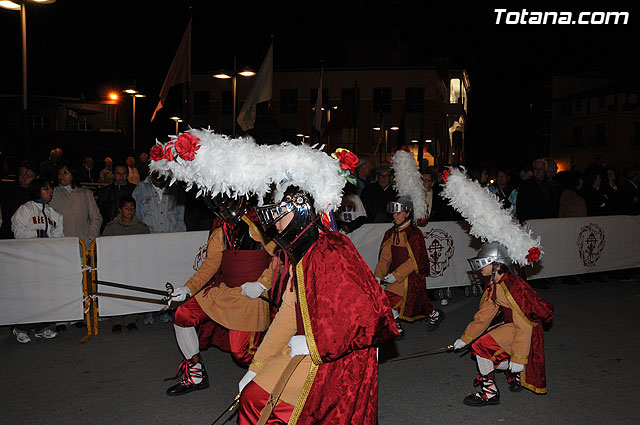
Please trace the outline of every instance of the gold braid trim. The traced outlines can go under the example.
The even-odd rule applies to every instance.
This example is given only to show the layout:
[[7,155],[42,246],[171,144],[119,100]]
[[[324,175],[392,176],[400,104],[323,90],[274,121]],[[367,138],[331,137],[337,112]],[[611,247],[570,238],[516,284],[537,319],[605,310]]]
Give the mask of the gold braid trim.
[[547,388],[540,388],[536,387],[533,385],[526,382],[526,374],[524,369],[520,374],[521,380],[521,386],[537,394],[546,394],[547,392]]
[[513,359],[522,360],[528,361],[528,355],[524,356],[523,356],[516,354],[511,355],[511,356]]
[[510,293],[507,288],[505,283],[501,282],[500,284],[503,289],[508,300],[511,305],[512,309],[516,311],[520,317],[532,327],[535,327],[539,324],[529,320],[524,314]]
[[263,369],[266,365],[267,364],[258,361],[254,359],[252,359],[251,364],[261,369]]
[[208,239],[207,244],[209,244],[216,234],[221,231],[221,227],[219,227],[215,229],[214,230],[211,234]]
[[296,425],[303,408],[305,404],[312,385],[315,379],[319,366],[318,364],[312,363],[308,374],[300,394],[297,401],[293,412],[287,425]]
[[497,356],[503,353],[504,351],[504,349],[500,348],[502,349],[497,350],[491,358],[490,360],[493,362],[495,362]]
[[303,260],[300,260],[296,267],[297,282],[300,307],[305,333],[306,339],[310,353],[311,358],[314,364],[318,365],[323,363],[316,345],[311,325],[308,307],[307,303],[305,286],[303,265]]

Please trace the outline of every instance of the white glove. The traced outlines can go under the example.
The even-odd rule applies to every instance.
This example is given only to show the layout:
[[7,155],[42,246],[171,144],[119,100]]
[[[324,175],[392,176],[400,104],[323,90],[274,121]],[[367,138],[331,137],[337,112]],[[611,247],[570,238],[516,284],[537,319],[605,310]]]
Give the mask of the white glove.
[[306,338],[304,335],[296,335],[291,337],[287,345],[290,347],[290,357],[292,358],[297,355],[310,355],[309,349],[307,345]]
[[254,372],[250,370],[248,370],[239,383],[239,392],[242,392],[244,388],[248,385],[257,374]]
[[381,278],[377,277],[375,277],[375,278],[380,286],[383,290],[386,289],[387,284]]
[[258,298],[263,292],[268,289],[259,282],[247,282],[241,285],[242,290],[241,291],[241,295],[245,296],[249,298],[254,299]]
[[519,373],[523,371],[524,369],[524,365],[510,361],[509,364],[509,369],[511,373]]
[[176,302],[180,302],[184,301],[187,297],[192,295],[191,291],[188,287],[184,286],[178,288],[174,290],[171,296],[172,297],[172,301]]
[[389,284],[392,284],[397,282],[397,280],[391,272],[384,277],[384,281]]
[[454,343],[454,349],[457,350],[458,350],[466,346],[467,344],[460,339],[457,339]]

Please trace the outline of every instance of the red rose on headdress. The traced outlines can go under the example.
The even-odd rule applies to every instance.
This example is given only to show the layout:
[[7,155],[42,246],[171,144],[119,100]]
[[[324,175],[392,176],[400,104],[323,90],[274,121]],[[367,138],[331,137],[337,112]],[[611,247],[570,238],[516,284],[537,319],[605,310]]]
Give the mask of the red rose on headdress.
[[358,157],[352,152],[346,149],[337,149],[335,153],[336,157],[340,162],[340,167],[345,170],[349,170],[353,171],[357,167],[358,163]]
[[445,169],[442,174],[442,179],[446,184],[447,180],[447,179],[451,173],[449,169]]
[[150,152],[150,156],[151,160],[156,161],[158,161],[165,158],[164,153],[163,147],[159,145],[156,145],[151,148]]
[[195,137],[188,133],[184,133],[179,136],[175,142],[175,147],[177,155],[182,159],[189,161],[195,160],[195,153],[200,147],[199,138]]
[[172,161],[174,158],[174,154],[172,148],[174,145],[174,141],[171,141],[165,145],[164,152],[164,158],[170,161]]
[[541,253],[538,247],[533,247],[529,249],[528,253],[525,258],[528,262],[533,263],[539,260]]

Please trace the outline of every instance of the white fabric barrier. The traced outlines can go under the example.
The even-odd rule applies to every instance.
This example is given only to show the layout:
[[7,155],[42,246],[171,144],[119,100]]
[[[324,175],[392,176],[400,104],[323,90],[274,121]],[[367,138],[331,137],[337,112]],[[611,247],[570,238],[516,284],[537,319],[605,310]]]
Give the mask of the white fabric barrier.
[[[474,275],[469,272],[467,259],[475,256],[481,244],[478,240],[470,236],[468,232],[468,224],[464,222],[434,222],[420,228],[424,234],[430,265],[430,276],[426,279],[428,289],[434,289],[450,287],[465,286],[476,282]],[[380,247],[385,231],[392,227],[391,222],[382,224],[366,224],[349,234],[354,244],[373,272],[377,264]]]
[[[142,235],[99,237],[96,241],[97,249],[97,274],[98,280],[155,289],[165,290],[165,283],[170,282],[176,288],[183,285],[199,267],[206,254],[208,231],[197,232],[161,233]],[[157,304],[113,298],[101,296],[99,300],[99,316],[125,315],[133,313],[158,311],[163,307]],[[160,299],[161,296],[111,287],[102,285],[98,287],[99,292],[127,295],[137,297]]]
[[539,263],[534,266],[532,270],[527,270],[527,275],[533,279],[590,273],[629,268],[640,267],[640,216],[600,216],[596,217],[566,218],[560,219],[531,220],[527,222],[528,228],[532,230],[534,236],[540,236],[544,255]]
[[81,249],[78,238],[61,238],[14,240],[0,240],[0,285],[1,289],[0,302],[0,325],[25,324],[31,323],[79,320],[83,319],[83,301]]
[[[601,216],[591,217],[532,220],[526,223],[535,238],[540,237],[544,255],[536,265],[526,268],[528,279],[536,279],[640,267],[640,216]],[[469,272],[467,259],[475,257],[482,242],[468,234],[469,225],[464,222],[432,222],[421,229],[424,235],[430,263],[430,274],[427,280],[427,288],[432,289],[470,285],[477,282],[477,276]],[[374,272],[378,259],[379,248],[386,230],[392,226],[388,224],[366,224],[349,235],[370,268]]]

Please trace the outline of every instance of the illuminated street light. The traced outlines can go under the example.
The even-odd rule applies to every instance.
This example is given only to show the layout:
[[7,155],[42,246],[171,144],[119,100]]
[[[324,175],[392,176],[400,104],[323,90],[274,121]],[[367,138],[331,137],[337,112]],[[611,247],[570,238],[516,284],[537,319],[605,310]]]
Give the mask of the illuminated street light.
[[237,70],[237,60],[234,56],[233,67],[233,71],[229,72],[222,70],[216,74],[213,75],[214,78],[223,79],[232,79],[232,99],[233,103],[232,107],[233,115],[232,137],[235,137],[236,133],[237,104],[237,76],[250,77],[257,74],[251,69],[247,67],[244,68],[240,71]]
[[132,96],[133,115],[132,128],[132,150],[135,151],[136,145],[136,98],[146,97],[135,89],[136,88],[129,88],[122,91]]
[[55,3],[56,0],[19,0],[7,1],[0,1],[0,7],[6,9],[20,11],[21,19],[22,56],[23,86],[23,111],[26,111],[28,107],[27,98],[27,49],[26,26],[26,3],[39,4],[48,4]]
[[[388,128],[386,128],[382,126],[377,126],[372,128],[374,129],[372,130],[380,131],[384,131],[384,144],[385,156],[385,160],[387,159],[388,143],[388,131],[390,130],[395,131],[399,130],[399,126],[392,126]],[[380,148],[380,161],[382,161],[382,151]],[[376,152],[378,150],[379,146],[376,148]]]
[[170,119],[175,121],[175,133],[176,137],[178,135],[179,127],[179,123],[184,121],[179,117],[177,116],[172,116]]
[[119,98],[118,94],[114,92],[110,92],[108,95],[109,99],[116,102],[120,99]]

